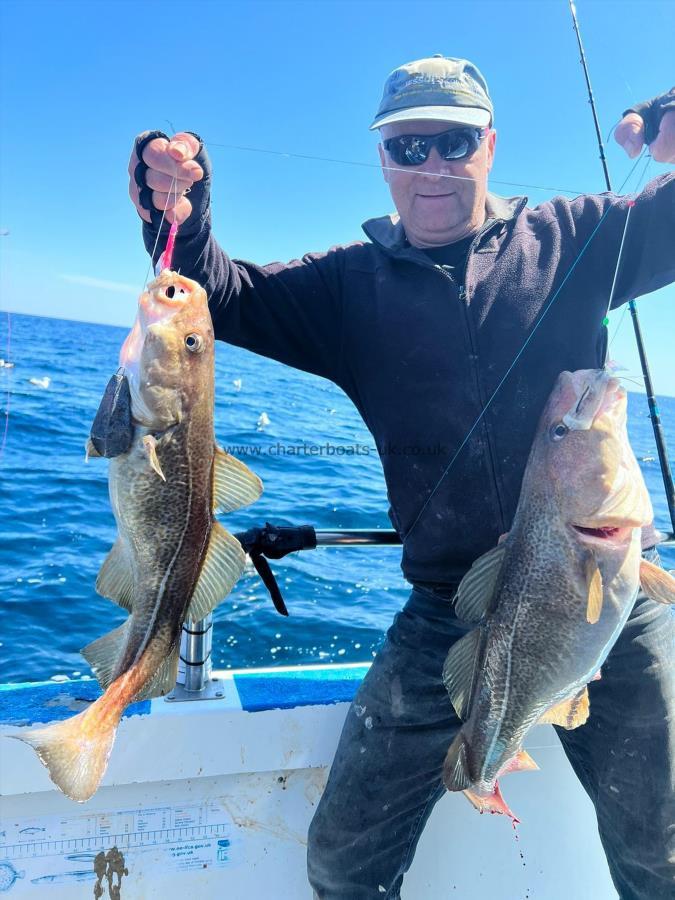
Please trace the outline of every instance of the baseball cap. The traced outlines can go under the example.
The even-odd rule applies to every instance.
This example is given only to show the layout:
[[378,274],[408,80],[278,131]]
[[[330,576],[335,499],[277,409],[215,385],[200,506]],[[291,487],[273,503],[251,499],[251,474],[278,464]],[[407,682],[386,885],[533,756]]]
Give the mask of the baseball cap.
[[392,71],[386,80],[381,102],[370,130],[374,130],[386,124],[409,120],[437,120],[482,127],[490,126],[493,115],[493,109],[486,82],[478,68],[468,60],[437,55],[405,64]]

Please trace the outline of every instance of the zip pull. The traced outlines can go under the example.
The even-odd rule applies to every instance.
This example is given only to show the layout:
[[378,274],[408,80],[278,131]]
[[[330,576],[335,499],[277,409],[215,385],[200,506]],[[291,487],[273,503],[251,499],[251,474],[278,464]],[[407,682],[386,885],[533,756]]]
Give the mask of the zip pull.
[[462,302],[466,302],[466,297],[467,297],[465,285],[460,285],[459,288],[459,300]]

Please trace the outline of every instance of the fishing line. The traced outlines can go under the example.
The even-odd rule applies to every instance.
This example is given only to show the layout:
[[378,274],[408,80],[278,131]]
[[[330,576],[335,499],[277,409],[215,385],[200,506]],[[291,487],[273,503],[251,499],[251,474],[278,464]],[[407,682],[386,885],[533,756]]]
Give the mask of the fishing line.
[[[6,400],[5,419],[2,440],[0,444],[0,459],[2,458],[7,441],[10,411],[11,395],[11,378],[12,370],[11,366],[2,366],[5,370],[7,379],[7,391]],[[8,309],[6,312],[7,318],[7,329],[6,352],[5,362],[11,362],[11,314]]]
[[[378,163],[372,163],[302,154],[262,148],[212,142],[208,141],[209,148],[226,149],[271,155],[294,159],[324,162],[356,167],[371,168],[385,171],[408,172],[400,167],[390,166],[383,166]],[[578,196],[587,192],[515,182],[490,179],[491,183],[505,186],[544,191],[550,191]],[[449,174],[418,171],[414,167],[410,167],[409,175],[459,180],[475,182],[474,178]]]
[[[539,318],[511,363],[453,456],[420,509],[412,524],[403,537],[407,540],[448,474],[463,449],[480,423],[505,382],[534,336],[546,316],[588,248],[595,235],[607,217],[614,208],[614,204],[610,204],[570,267],[557,289],[542,311]],[[619,190],[620,194],[643,157],[639,157],[629,172]]]
[[605,138],[605,142],[609,142],[609,141],[613,134],[615,130],[623,119],[622,117],[616,121],[610,128]]
[[[611,287],[608,302],[607,308],[603,322],[607,322],[609,314],[611,310],[623,253],[625,241],[631,214],[636,201],[630,201],[628,205],[619,249]],[[607,365],[607,355],[609,348],[608,346],[605,355],[605,365]]]
[[[453,455],[444,471],[419,511],[411,526],[406,533],[405,538],[409,537],[454,464],[459,455],[482,420],[503,385],[532,339],[555,301],[580,261],[595,235],[613,208],[611,204],[601,218],[569,269],[559,286],[541,313],[540,317],[477,418]],[[262,148],[208,141],[208,146],[212,148],[264,154],[296,159],[324,162],[336,164],[401,172],[401,167],[380,166],[379,164],[287,152]],[[490,179],[490,183],[532,189],[579,195],[584,192],[551,187]],[[632,203],[628,210],[611,291],[609,303],[611,306]],[[476,181],[469,177],[440,173],[421,172],[412,170],[411,175],[444,178],[466,181]],[[644,151],[634,163],[619,190],[620,195],[644,156]],[[151,258],[153,259],[159,237],[159,232]]]
[[[628,301],[641,366],[645,380],[645,391],[657,450],[671,526],[675,532],[675,481],[672,474],[666,441],[658,404],[653,385],[636,302],[631,297]],[[569,0],[570,12],[580,54],[580,59],[586,84],[590,108],[592,113],[603,172],[608,191],[612,191],[611,180],[605,155],[605,151],[586,58],[577,18],[574,0]]]
[[[647,152],[646,146],[638,159],[638,162],[646,156],[647,157],[646,164],[636,183],[635,193],[637,193],[642,189],[645,176],[648,169],[652,161],[651,157]],[[624,303],[619,321],[608,344],[607,351],[607,356],[609,356],[609,352],[625,320],[625,316],[629,310],[629,306]],[[614,284],[613,283],[606,319],[609,314],[613,297]],[[615,282],[620,259],[621,249],[617,263],[617,268],[615,272]],[[622,248],[623,246],[623,238],[622,240]]]
[[[594,237],[614,206],[610,205],[577,256],[563,280],[541,313],[540,317],[460,445],[453,455],[449,463],[424,503],[404,537],[408,538],[450,471],[459,455],[482,420],[503,385],[527,347]],[[213,142],[208,142],[210,148],[234,150],[272,155],[290,158],[401,172],[401,167],[382,166],[378,164],[286,152],[254,147]],[[555,191],[579,196],[582,192],[550,187],[490,179],[490,183],[538,190]],[[441,173],[420,172],[412,170],[411,175],[446,178],[474,182],[472,178]],[[644,151],[634,163],[619,190],[620,195],[644,156]],[[610,300],[613,292],[625,236],[624,230]]]
[[[143,283],[141,291],[145,290],[152,267],[155,254],[161,234],[162,224],[163,226],[171,195],[171,191],[174,190],[175,203],[177,200],[177,175],[175,174],[172,178],[171,184],[167,193],[167,197],[157,231],[157,236],[150,255],[150,259]],[[177,168],[178,163],[175,164]]]
[[640,381],[633,377],[625,376],[620,375],[615,373],[614,377],[618,378],[620,380],[629,382],[643,389],[644,387],[644,383]]

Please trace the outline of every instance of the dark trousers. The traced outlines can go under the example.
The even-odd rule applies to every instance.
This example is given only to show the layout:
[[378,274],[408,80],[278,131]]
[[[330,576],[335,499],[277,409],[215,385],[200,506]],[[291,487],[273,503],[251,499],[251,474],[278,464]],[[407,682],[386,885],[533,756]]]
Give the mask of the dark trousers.
[[[324,794],[309,829],[308,876],[318,900],[396,900],[427,819],[444,790],[441,780],[442,762],[460,725],[441,680],[442,666],[450,646],[468,630],[455,618],[450,604],[428,590],[414,588],[404,609],[397,615],[349,711]],[[595,807],[600,835],[620,900],[673,900],[675,894],[675,678],[674,674],[675,620],[672,609],[640,596],[625,628],[602,669],[602,679],[589,685],[591,716],[585,725],[573,731],[557,730],[566,754]]]

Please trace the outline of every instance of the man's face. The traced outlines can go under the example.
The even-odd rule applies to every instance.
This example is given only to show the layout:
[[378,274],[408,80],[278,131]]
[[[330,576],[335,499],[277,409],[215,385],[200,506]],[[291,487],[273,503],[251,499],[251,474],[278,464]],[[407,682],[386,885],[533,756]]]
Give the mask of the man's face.
[[[459,240],[477,230],[484,223],[488,173],[492,166],[497,132],[490,130],[473,155],[461,160],[443,160],[434,146],[423,165],[406,167],[397,165],[382,145],[378,147],[384,175],[410,244],[419,248],[440,246]],[[457,126],[441,121],[425,121],[419,120],[386,125],[381,128],[382,139],[408,134],[438,134]],[[460,178],[443,177],[448,175]]]

